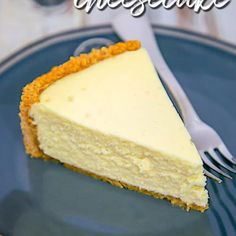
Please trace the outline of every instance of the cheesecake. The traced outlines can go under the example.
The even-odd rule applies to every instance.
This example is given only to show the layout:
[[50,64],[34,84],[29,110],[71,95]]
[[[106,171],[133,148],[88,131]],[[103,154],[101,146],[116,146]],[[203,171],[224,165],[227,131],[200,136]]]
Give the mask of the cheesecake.
[[146,50],[142,48],[139,41],[128,41],[97,49],[93,49],[89,54],[82,54],[78,57],[72,57],[62,65],[53,68],[47,73],[39,77],[24,87],[21,99],[20,110],[21,125],[26,151],[29,155],[36,158],[53,159],[63,163],[65,167],[110,183],[119,187],[137,191],[157,198],[169,200],[173,204],[178,205],[188,210],[193,209],[204,212],[208,207],[208,194],[205,188],[206,179],[203,173],[203,163],[180,117],[168,96],[158,76]]

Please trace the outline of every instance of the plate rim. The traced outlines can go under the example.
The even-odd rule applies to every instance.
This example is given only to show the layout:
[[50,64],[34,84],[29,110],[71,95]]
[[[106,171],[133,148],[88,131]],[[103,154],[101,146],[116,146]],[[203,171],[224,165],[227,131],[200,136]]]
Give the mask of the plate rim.
[[[55,43],[64,41],[70,39],[76,38],[79,36],[86,36],[98,34],[111,33],[116,34],[114,30],[110,24],[106,24],[102,25],[83,27],[79,29],[72,29],[53,34],[42,38],[32,42],[24,46],[12,53],[4,59],[0,60],[0,75],[2,74],[12,66],[17,63],[31,54],[40,50]],[[236,45],[230,43],[223,40],[217,39],[211,36],[207,35],[197,32],[178,28],[156,24],[152,24],[155,33],[159,33],[159,34],[182,39],[194,42],[220,50],[231,55],[236,56]]]

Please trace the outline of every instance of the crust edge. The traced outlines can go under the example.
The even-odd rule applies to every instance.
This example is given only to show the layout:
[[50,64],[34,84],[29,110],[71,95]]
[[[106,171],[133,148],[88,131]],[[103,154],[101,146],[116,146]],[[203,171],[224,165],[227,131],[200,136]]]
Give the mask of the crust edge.
[[199,211],[203,213],[204,211],[208,209],[208,205],[204,207],[193,204],[188,205],[179,198],[175,198],[175,197],[158,193],[141,188],[138,187],[124,182],[112,179],[105,176],[98,175],[92,172],[74,166],[69,164],[63,163],[51,157],[44,154],[44,155],[40,157],[45,161],[52,161],[56,163],[61,163],[65,167],[75,172],[83,174],[87,176],[89,176],[95,179],[102,180],[100,181],[106,182],[120,188],[123,188],[141,193],[159,199],[163,199],[167,200],[173,205],[178,206],[188,211],[193,210]]

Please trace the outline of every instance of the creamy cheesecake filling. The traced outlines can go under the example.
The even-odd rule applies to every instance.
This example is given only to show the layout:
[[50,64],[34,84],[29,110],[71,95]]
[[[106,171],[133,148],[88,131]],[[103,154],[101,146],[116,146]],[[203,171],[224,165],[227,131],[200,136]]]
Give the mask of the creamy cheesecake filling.
[[87,128],[66,120],[50,111],[42,105],[39,104],[34,106],[31,112],[37,125],[38,138],[41,150],[46,154],[62,162],[94,173],[103,176],[152,191],[166,195],[173,196],[180,199],[188,204],[194,204],[205,207],[207,203],[207,193],[204,188],[205,180],[202,174],[202,166],[191,165],[191,163],[183,163],[162,153],[152,151],[134,143],[112,136],[103,134],[98,131],[91,130]]
[[52,84],[40,96],[40,102],[35,104],[31,107],[30,114],[37,127],[37,134],[40,147],[44,153],[64,163],[116,180],[151,191],[179,198],[188,204],[195,204],[204,208],[207,204],[208,193],[204,188],[206,179],[203,174],[202,161],[188,133],[165,91],[145,50],[140,49],[136,51],[129,52],[107,59],[84,70],[65,77]]

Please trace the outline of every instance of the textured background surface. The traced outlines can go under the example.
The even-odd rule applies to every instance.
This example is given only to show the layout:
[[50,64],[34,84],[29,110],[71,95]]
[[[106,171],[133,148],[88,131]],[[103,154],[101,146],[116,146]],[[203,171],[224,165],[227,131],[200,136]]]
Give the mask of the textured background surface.
[[[123,9],[113,10],[107,9],[101,12],[94,8],[91,14],[87,15],[83,11],[79,11],[74,8],[72,0],[65,0],[65,3],[60,6],[54,7],[42,7],[34,3],[34,0],[0,0],[0,60],[4,58],[17,49],[31,42],[48,35],[57,32],[73,28],[79,28],[88,25],[97,25],[107,23],[109,23],[113,16]],[[182,28],[204,33],[236,44],[236,27],[234,27],[234,23],[236,20],[236,1],[232,1],[224,10],[213,10],[207,13],[194,14],[193,11],[186,9],[178,10],[180,9],[164,10],[165,9],[152,10],[147,12],[153,23],[155,23]]]

